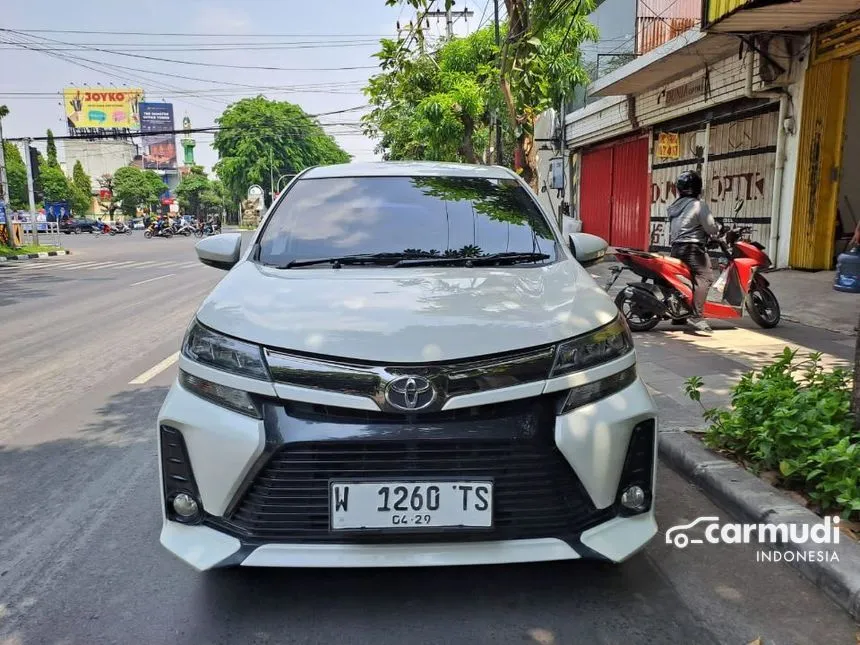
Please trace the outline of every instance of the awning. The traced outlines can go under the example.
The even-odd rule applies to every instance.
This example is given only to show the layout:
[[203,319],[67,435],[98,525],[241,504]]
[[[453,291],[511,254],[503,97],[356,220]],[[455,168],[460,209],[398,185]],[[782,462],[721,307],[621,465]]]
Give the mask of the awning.
[[[712,23],[706,26],[707,31],[718,33],[767,32],[781,31],[802,32],[811,30],[860,10],[860,0],[751,0],[746,3],[732,2],[723,10],[714,12]],[[707,0],[709,6],[719,0]],[[739,5],[729,11],[732,5]]]
[[707,65],[712,65],[739,51],[740,43],[736,37],[722,34],[714,34],[703,32],[696,27],[599,79],[590,85],[588,91],[592,96],[612,96],[638,94],[658,86],[663,85],[701,70]]

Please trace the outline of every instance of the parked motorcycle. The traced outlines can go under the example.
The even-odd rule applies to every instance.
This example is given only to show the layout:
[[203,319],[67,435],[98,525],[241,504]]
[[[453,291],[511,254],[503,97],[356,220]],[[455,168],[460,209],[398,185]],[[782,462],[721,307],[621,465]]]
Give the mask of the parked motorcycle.
[[150,239],[154,237],[159,237],[172,238],[174,235],[172,228],[168,226],[158,229],[156,229],[154,224],[152,224],[144,231],[144,236],[146,239]]
[[[692,313],[692,281],[689,267],[677,258],[626,248],[617,248],[614,255],[622,265],[613,269],[604,289],[609,290],[623,271],[630,270],[642,279],[638,282],[630,282],[617,296],[615,302],[633,331],[647,331],[652,329],[662,320],[672,320],[674,324],[683,324]],[[768,280],[761,274],[773,267],[761,243],[743,240],[751,231],[751,227],[729,228],[723,225],[719,236],[710,246],[716,245],[725,257],[719,277],[711,287],[703,312],[704,318],[721,319],[740,319],[745,307],[753,321],[763,328],[774,328],[780,321],[780,308],[776,297],[770,289]],[[735,209],[736,214],[743,205],[739,202]]]
[[118,234],[132,235],[132,228],[126,225],[124,222],[120,221],[115,223],[114,225],[108,228],[108,233],[110,236],[114,236]]

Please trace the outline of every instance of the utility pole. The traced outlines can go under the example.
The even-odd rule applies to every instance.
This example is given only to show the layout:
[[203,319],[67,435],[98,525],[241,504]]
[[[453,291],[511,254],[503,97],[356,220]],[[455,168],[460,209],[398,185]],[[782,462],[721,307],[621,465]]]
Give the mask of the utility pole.
[[[275,187],[274,189],[273,166],[273,150],[274,149],[270,148],[270,205],[274,200],[274,193]],[[265,207],[265,199],[263,205]]]
[[[496,146],[495,144],[496,160],[497,165],[503,165],[502,140],[501,118],[498,112],[496,116],[495,130]],[[500,36],[499,13],[499,4],[498,0],[494,0],[494,13],[495,39],[500,58],[500,66],[501,64],[501,47]]]
[[38,234],[38,225],[35,206],[33,172],[30,156],[30,147],[31,139],[28,138],[24,140],[24,157],[27,173],[30,220],[33,245],[37,247],[39,243]]
[[449,8],[444,11],[439,10],[427,11],[425,15],[429,17],[445,17],[446,21],[446,32],[449,39],[453,37],[453,22],[455,17],[469,18],[475,15],[472,10],[453,11]]
[[2,131],[2,118],[0,118],[0,188],[2,190],[6,213],[5,217],[6,221],[7,236],[11,249],[16,247],[13,234],[13,228],[11,214],[11,200],[7,174],[4,145],[4,141]]

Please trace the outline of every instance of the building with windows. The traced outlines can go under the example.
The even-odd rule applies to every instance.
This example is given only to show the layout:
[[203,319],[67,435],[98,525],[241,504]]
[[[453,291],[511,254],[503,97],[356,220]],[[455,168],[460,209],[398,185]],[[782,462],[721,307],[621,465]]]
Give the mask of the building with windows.
[[683,169],[700,170],[705,181],[705,198],[717,218],[752,227],[752,239],[762,243],[779,268],[830,269],[850,238],[860,214],[860,182],[850,180],[860,172],[860,22],[860,0],[637,0],[635,50],[631,61],[600,75],[588,88],[586,100],[559,120],[555,114],[544,114],[539,129],[553,120],[563,131],[563,146],[540,151],[540,165],[562,156],[567,174],[561,209],[575,219],[582,230],[602,236],[613,245],[656,250],[668,249],[667,205],[675,198],[673,181]]

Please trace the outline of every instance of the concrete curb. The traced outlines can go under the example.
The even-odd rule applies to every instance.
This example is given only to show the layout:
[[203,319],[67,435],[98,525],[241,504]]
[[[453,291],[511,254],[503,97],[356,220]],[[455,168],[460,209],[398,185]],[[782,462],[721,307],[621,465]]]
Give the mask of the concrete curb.
[[[744,522],[813,524],[821,522],[819,516],[791,500],[776,489],[736,464],[710,451],[698,440],[681,431],[660,432],[659,452],[668,465],[701,488],[718,504]],[[826,544],[826,549],[836,551],[839,562],[806,562],[794,560],[789,563],[820,588],[856,620],[860,621],[860,546],[844,537],[838,544]]]
[[59,256],[70,255],[70,251],[62,248],[61,250],[28,254],[0,256],[0,263],[11,261],[23,261],[35,259]]

